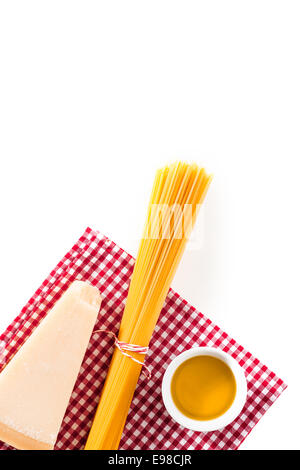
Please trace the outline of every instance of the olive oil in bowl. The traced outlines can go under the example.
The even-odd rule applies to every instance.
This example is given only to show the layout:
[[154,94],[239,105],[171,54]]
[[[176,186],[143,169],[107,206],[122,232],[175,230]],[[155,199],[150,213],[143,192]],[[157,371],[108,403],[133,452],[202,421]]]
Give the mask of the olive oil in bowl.
[[224,428],[240,414],[245,404],[247,396],[247,383],[244,370],[234,358],[220,349],[211,347],[195,347],[181,353],[170,362],[164,374],[162,385],[162,396],[166,409],[174,420],[186,428],[200,432],[208,432]]
[[190,358],[185,361],[178,367],[173,376],[171,384],[171,392],[173,400],[176,406],[183,414],[189,418],[199,420],[209,420],[217,418],[226,412],[231,406],[234,400],[236,393],[236,383],[234,375],[231,369],[225,362],[218,358],[207,355],[202,355]]

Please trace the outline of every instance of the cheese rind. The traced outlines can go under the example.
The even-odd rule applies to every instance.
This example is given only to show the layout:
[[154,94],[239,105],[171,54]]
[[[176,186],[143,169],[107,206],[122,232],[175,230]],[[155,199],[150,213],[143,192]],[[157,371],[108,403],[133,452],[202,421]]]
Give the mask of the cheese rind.
[[83,281],[75,281],[68,289],[46,316],[0,374],[0,439],[9,444],[19,449],[53,449],[73,389],[95,324],[101,303],[101,299],[98,289]]
[[31,438],[10,428],[7,426],[0,423],[0,432],[1,440],[18,449],[27,450],[53,450],[53,445],[47,444]]

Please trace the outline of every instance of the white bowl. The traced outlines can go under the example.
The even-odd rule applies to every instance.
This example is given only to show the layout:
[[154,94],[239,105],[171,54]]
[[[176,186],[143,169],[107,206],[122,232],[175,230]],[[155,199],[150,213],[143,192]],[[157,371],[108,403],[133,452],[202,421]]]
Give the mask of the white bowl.
[[[184,427],[195,431],[204,432],[214,431],[223,428],[232,422],[239,415],[243,408],[246,401],[247,393],[247,382],[243,370],[239,365],[236,360],[226,353],[219,349],[208,347],[196,347],[182,353],[178,356],[170,363],[165,372],[162,383],[162,395],[165,406],[168,412],[174,420]],[[236,394],[233,402],[229,409],[223,414],[215,419],[207,420],[198,420],[189,418],[179,411],[173,400],[171,392],[171,383],[174,373],[180,365],[188,359],[200,355],[207,355],[215,357],[226,363],[230,368],[235,378],[236,384]]]

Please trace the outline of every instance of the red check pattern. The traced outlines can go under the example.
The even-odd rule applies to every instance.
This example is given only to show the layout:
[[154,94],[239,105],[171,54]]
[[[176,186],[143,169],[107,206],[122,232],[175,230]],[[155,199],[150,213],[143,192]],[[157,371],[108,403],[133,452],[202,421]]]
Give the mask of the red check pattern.
[[[237,449],[256,424],[286,387],[283,381],[244,348],[172,290],[170,290],[164,307],[152,338],[146,363],[153,373],[148,383],[141,374],[134,397],[121,442],[120,448],[128,450],[149,449],[161,450],[166,449]],[[107,238],[88,228],[75,245],[58,264],[24,307],[20,314],[0,337],[0,367],[5,365],[20,347],[74,279],[85,280],[98,287],[103,298],[102,304],[95,330],[104,329],[117,332],[124,307],[135,259]],[[161,385],[163,373],[171,360],[184,350],[195,346],[212,346],[220,348],[234,357],[245,370],[248,384],[248,395],[246,405],[236,420],[225,428],[217,432],[199,433],[185,429],[172,420],[164,408],[161,396]],[[107,335],[95,332],[91,338],[56,444],[56,449],[81,449],[84,445],[90,428],[108,368],[113,349],[114,340]],[[10,448],[5,444],[0,442],[0,449],[5,450]]]

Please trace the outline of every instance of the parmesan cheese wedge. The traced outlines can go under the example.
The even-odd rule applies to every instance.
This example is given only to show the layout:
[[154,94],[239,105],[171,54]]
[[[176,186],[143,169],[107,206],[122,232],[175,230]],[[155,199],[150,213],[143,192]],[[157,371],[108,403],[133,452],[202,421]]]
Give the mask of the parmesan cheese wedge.
[[95,324],[101,303],[101,299],[98,289],[83,281],[75,281],[57,302],[0,374],[0,440],[18,449],[29,450],[48,450],[53,449],[66,410]]

